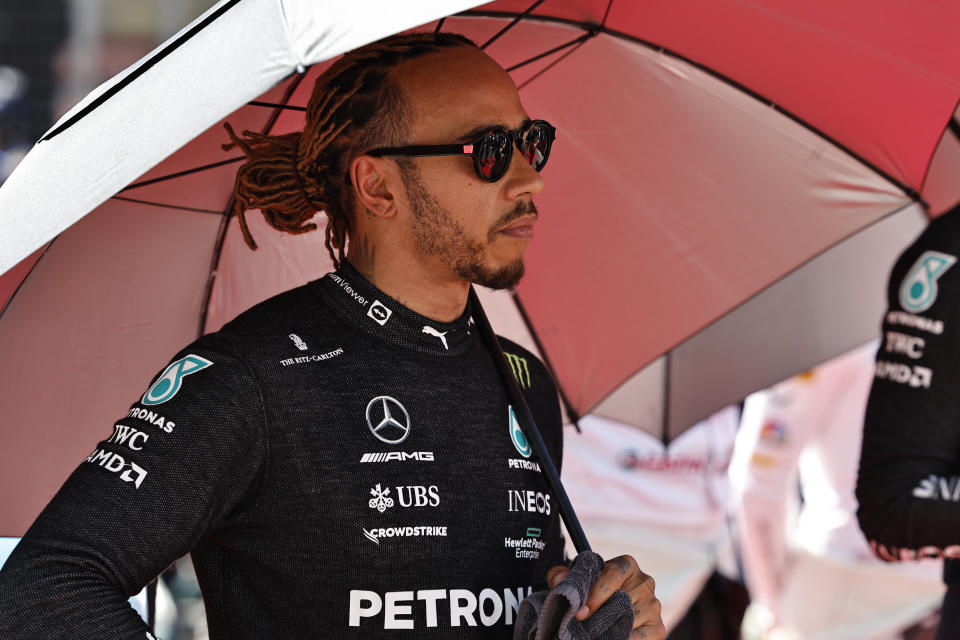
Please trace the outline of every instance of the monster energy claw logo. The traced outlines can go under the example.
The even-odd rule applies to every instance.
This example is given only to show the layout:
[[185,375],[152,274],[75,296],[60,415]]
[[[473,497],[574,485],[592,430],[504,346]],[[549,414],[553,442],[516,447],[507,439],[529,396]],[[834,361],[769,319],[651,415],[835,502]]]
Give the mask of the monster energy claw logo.
[[899,300],[902,307],[908,311],[915,313],[923,312],[932,306],[936,300],[938,293],[937,281],[957,260],[955,256],[936,251],[928,251],[923,253],[908,273],[901,285],[899,292]]
[[531,379],[527,359],[510,353],[504,353],[521,388],[529,388],[531,384]]
[[174,397],[180,389],[183,377],[197,372],[213,364],[213,362],[199,356],[191,354],[170,364],[159,378],[142,397],[142,405],[157,405],[168,401]]

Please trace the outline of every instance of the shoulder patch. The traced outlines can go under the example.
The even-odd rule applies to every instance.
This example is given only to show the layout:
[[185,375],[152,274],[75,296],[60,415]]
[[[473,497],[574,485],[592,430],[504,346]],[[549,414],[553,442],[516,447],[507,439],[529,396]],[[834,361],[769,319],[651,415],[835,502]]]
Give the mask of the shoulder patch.
[[901,284],[899,291],[899,302],[903,308],[913,313],[917,313],[927,310],[935,303],[938,293],[937,281],[944,273],[956,263],[957,257],[937,251],[925,251],[913,265]]
[[182,380],[185,376],[195,373],[214,364],[213,362],[194,354],[190,354],[170,364],[159,378],[142,397],[142,404],[150,406],[165,403],[174,397],[181,388]]

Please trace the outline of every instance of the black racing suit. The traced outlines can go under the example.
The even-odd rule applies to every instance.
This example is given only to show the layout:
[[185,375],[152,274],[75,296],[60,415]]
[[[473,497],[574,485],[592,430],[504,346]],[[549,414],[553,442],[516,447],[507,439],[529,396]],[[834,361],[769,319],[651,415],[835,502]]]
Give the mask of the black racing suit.
[[877,555],[888,561],[910,560],[922,557],[946,557],[944,575],[949,587],[960,583],[960,527],[960,264],[960,206],[937,218],[897,260],[888,285],[888,309],[882,324],[883,338],[878,351],[875,378],[868,403],[856,493],[859,503],[859,524]]
[[[177,558],[192,551],[213,640],[292,638],[509,638],[519,601],[532,589],[544,587],[546,570],[564,560],[556,502],[513,417],[495,366],[465,315],[452,323],[436,323],[392,301],[346,263],[339,271],[264,302],[181,351],[69,479],[36,520],[0,572],[0,636],[4,638],[149,638],[146,627],[126,601]],[[554,460],[559,464],[563,444],[556,390],[541,362],[517,345],[504,341],[504,348]]]

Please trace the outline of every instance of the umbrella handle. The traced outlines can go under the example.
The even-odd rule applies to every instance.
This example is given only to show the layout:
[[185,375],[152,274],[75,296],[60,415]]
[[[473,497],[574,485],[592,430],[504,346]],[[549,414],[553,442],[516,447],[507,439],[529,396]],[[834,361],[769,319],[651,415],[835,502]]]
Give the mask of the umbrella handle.
[[589,551],[591,549],[563,486],[558,473],[505,356],[498,340],[481,305],[472,285],[469,294],[472,316],[480,334],[492,356],[512,403],[516,408],[522,430],[533,450],[540,459],[540,465],[551,491],[557,498],[561,517],[577,552]]

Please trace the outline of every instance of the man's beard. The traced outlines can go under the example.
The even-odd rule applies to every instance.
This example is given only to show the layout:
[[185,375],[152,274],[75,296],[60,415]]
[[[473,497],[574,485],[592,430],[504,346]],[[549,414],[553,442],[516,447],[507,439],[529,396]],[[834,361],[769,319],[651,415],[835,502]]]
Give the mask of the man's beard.
[[[420,250],[429,256],[439,258],[451,266],[459,276],[473,283],[495,290],[514,288],[523,277],[525,269],[522,257],[498,269],[490,267],[483,262],[483,244],[468,237],[462,225],[454,219],[447,210],[440,206],[427,189],[416,167],[402,162],[400,166],[402,179],[411,205],[414,221],[414,231]],[[532,201],[518,202],[514,210],[504,215],[491,226],[487,240],[492,243],[498,230],[518,218],[537,211]]]

